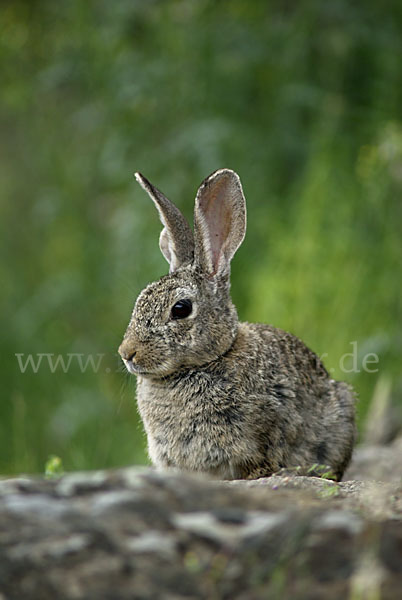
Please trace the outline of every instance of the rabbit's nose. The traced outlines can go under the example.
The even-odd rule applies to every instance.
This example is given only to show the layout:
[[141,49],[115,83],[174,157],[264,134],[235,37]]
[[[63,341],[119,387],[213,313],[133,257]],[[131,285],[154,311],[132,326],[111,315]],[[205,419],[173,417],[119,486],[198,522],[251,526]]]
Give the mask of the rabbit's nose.
[[133,348],[128,345],[124,342],[120,345],[118,351],[120,355],[124,360],[131,361],[135,357],[136,353],[137,352],[133,350]]

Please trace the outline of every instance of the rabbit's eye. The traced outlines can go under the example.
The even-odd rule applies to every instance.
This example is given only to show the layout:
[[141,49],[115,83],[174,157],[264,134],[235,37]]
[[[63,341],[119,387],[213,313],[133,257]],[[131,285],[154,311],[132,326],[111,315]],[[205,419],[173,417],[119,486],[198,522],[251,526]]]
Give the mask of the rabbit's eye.
[[186,318],[191,314],[192,310],[192,302],[188,299],[177,301],[172,308],[171,312],[171,316],[174,320]]

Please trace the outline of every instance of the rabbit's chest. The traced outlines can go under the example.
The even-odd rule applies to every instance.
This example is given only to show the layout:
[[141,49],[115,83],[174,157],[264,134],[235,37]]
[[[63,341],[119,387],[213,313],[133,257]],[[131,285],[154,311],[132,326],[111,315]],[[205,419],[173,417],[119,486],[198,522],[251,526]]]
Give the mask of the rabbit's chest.
[[202,378],[192,382],[191,393],[184,382],[178,383],[170,388],[156,384],[151,381],[141,378],[137,385],[137,398],[139,411],[147,434],[150,459],[158,466],[174,466],[186,469],[208,471],[222,477],[235,477],[239,450],[246,450],[248,433],[238,426],[241,418],[236,402],[231,395],[230,386],[220,385],[216,387],[207,384]]

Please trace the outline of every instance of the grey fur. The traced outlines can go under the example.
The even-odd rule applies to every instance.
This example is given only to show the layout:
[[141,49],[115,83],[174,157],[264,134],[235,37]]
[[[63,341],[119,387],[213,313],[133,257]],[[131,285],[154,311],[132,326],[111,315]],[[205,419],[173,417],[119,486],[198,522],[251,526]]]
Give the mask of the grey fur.
[[194,252],[194,240],[192,231],[188,223],[178,208],[169,200],[138,171],[135,175],[136,180],[149,195],[153,201],[158,211],[161,221],[164,226],[160,236],[160,248],[164,256],[170,265],[170,272],[174,271],[178,268],[187,263],[192,261]]
[[[169,225],[162,215],[162,221],[174,240],[175,252],[181,255],[172,273],[149,285],[137,299],[129,325],[119,350],[128,370],[137,376],[138,407],[147,433],[149,457],[158,468],[175,467],[186,470],[206,472],[222,478],[256,478],[269,475],[283,467],[306,466],[321,463],[330,466],[339,481],[351,457],[355,438],[355,398],[349,385],[331,379],[318,357],[293,335],[268,325],[239,322],[236,310],[230,298],[229,272],[231,259],[244,237],[246,222],[245,202],[238,175],[227,168],[214,173],[201,184],[196,197],[195,220],[195,248],[182,219],[181,213],[170,210]],[[171,309],[176,302],[185,299],[192,300],[193,311],[186,319],[171,319]],[[140,182],[155,200],[154,188]]]

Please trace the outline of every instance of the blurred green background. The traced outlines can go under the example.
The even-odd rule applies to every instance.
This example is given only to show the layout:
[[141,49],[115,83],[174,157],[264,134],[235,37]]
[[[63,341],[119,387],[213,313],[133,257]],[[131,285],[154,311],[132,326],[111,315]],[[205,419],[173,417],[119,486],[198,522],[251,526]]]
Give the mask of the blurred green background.
[[[388,381],[394,402],[401,402],[402,122],[402,2],[278,1],[149,0],[87,1],[3,1],[0,10],[0,144],[1,310],[3,321],[1,336],[0,473],[41,472],[50,453],[61,457],[66,469],[96,468],[146,462],[145,439],[134,401],[135,381],[121,369],[117,351],[137,294],[148,283],[168,271],[157,245],[160,227],[154,206],[132,177],[139,169],[191,218],[195,191],[203,178],[218,167],[231,167],[240,173],[248,204],[248,234],[232,265],[232,294],[242,320],[269,322],[295,333],[324,358],[333,375],[351,382],[359,392],[359,421],[361,427],[377,385]],[[81,369],[74,356],[65,373],[60,366],[52,374],[46,355],[35,372],[30,365],[21,373],[16,353],[38,360],[38,353],[60,355],[78,354],[100,360],[99,369]],[[378,372],[370,373],[361,367],[368,352],[378,354]],[[341,358],[356,349],[355,360]]]

